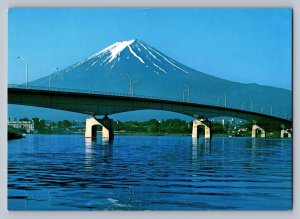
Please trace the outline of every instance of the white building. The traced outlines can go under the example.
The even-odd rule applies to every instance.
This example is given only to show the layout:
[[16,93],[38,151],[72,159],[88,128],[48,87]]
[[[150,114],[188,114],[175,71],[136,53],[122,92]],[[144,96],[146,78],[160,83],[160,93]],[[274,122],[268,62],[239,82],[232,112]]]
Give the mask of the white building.
[[30,121],[8,121],[8,125],[14,128],[21,129],[25,129],[27,133],[33,133],[34,131],[34,121],[32,120]]

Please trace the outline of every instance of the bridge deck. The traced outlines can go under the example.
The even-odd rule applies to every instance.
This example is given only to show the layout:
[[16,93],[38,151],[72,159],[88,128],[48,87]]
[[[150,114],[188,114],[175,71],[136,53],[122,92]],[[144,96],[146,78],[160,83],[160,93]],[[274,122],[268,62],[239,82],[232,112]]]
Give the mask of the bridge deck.
[[270,115],[240,109],[193,102],[186,102],[179,100],[145,96],[137,96],[131,97],[127,95],[115,93],[107,93],[103,92],[74,89],[54,88],[31,86],[26,87],[22,85],[9,85],[8,90],[8,104],[14,104],[25,105],[50,108],[95,115],[109,115],[129,111],[149,109],[170,111],[180,113],[197,118],[205,118],[222,117],[226,116],[239,118],[266,124],[290,126],[292,125],[292,121],[290,120]]

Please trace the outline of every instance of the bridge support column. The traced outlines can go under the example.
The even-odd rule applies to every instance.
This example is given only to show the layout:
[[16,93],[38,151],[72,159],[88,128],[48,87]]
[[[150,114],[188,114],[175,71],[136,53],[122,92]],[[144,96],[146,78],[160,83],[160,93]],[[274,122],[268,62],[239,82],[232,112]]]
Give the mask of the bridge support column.
[[108,118],[106,115],[104,118],[100,119],[98,119],[94,117],[87,119],[86,120],[85,134],[85,138],[96,138],[97,133],[96,135],[97,126],[102,126],[102,138],[112,139],[114,136],[113,128],[112,126],[113,120]]
[[208,139],[212,138],[211,137],[211,133],[210,128],[209,126],[205,124],[201,121],[197,119],[198,120],[194,120],[193,122],[192,137],[193,138],[198,138],[199,136],[198,130],[198,126],[204,126],[204,137]]
[[261,136],[259,137],[264,138],[266,137],[266,131],[257,125],[255,124],[253,124],[252,127],[252,138],[256,138],[257,136],[257,130],[260,130],[261,132]]
[[281,138],[285,138],[287,135],[287,138],[291,138],[292,136],[291,132],[289,131],[291,130],[286,129],[282,129],[280,135]]

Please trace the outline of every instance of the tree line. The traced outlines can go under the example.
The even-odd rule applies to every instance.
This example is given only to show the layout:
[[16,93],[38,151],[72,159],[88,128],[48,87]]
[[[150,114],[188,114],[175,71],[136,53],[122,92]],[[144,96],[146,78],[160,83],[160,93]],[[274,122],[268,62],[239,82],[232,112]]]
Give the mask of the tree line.
[[[191,134],[193,125],[192,121],[188,121],[177,119],[168,119],[159,121],[155,119],[151,119],[147,121],[114,121],[113,124],[114,131],[119,132],[131,133],[152,134]],[[18,121],[34,121],[34,128],[37,133],[45,134],[50,133],[62,133],[83,132],[85,126],[85,122],[76,122],[68,120],[63,120],[55,122],[51,121],[47,121],[43,119],[39,118],[34,118],[30,119],[26,118],[23,118]],[[211,122],[211,128],[214,134],[226,134],[226,126],[224,126],[219,122]],[[204,133],[204,128],[199,128],[200,133]],[[24,130],[19,130],[18,133],[25,133]],[[101,126],[97,128],[101,131]]]
[[[137,133],[160,134],[191,134],[193,125],[193,121],[188,121],[177,119],[171,119],[163,120],[159,121],[155,119],[149,119],[151,120],[140,122],[142,121],[128,121],[124,122],[120,121],[114,121],[114,130],[117,131],[122,131],[130,133]],[[214,134],[225,134],[226,132],[225,126],[221,125],[223,124],[219,122],[211,122],[211,128]],[[199,130],[201,134],[202,133],[204,132],[204,128],[202,129],[200,128]]]

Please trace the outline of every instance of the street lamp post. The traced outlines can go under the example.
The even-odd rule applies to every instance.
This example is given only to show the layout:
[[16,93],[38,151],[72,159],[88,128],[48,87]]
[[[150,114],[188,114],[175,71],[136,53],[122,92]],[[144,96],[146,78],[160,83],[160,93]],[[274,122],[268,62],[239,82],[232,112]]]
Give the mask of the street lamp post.
[[132,90],[131,97],[135,96],[134,95],[134,85],[139,82],[141,81],[139,80],[135,80],[137,81],[132,81]]
[[273,108],[271,104],[266,104],[271,107],[270,108],[271,115],[273,115]]
[[184,99],[185,95],[185,92],[187,92],[187,101],[191,100],[190,99],[190,86],[189,86],[185,84],[183,85],[187,88],[184,90],[183,91],[183,102],[185,98]]
[[[227,95],[228,94],[224,93],[224,107],[227,107]],[[220,98],[223,98],[223,96],[218,96],[218,105],[220,105]]]
[[183,103],[185,100],[185,92],[188,90],[184,89],[183,92],[182,96],[183,94]]
[[50,71],[49,78],[49,91],[51,87],[51,72],[54,70],[58,70],[60,68],[57,68],[59,67],[55,68]]
[[220,98],[222,98],[222,96],[219,96],[217,101],[218,103],[219,106],[220,104]]
[[251,107],[251,111],[253,111],[253,105],[254,103],[250,98],[249,102],[250,100]]
[[244,106],[247,102],[248,104],[248,101],[244,101],[242,104],[242,110],[244,110]]
[[23,57],[22,56],[18,56],[18,59],[20,59],[24,61],[25,61],[26,65],[26,83],[25,84],[27,90],[28,87],[28,64],[27,60]]
[[251,108],[251,111],[253,111],[253,106],[254,102],[250,99],[248,99],[248,100],[242,103],[242,110],[244,110],[244,105],[250,102],[251,106],[250,104]]
[[129,94],[132,98],[134,95],[134,85],[139,82],[141,81],[139,80],[135,80],[134,82],[134,80],[130,75],[126,73],[123,73],[120,75],[125,76],[129,78],[129,83],[130,81],[129,86]]
[[263,111],[265,108],[263,105],[261,108],[261,113],[263,113]]

